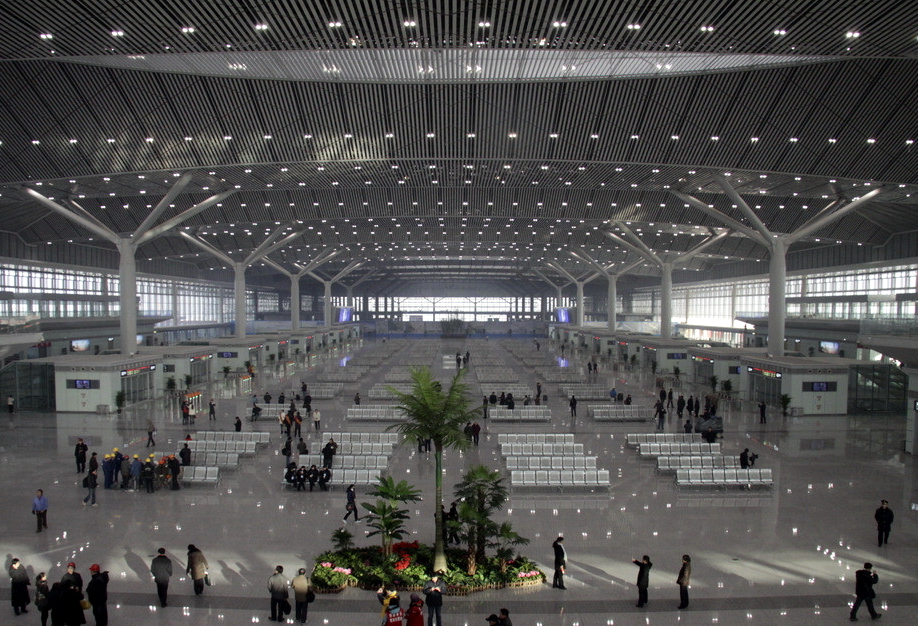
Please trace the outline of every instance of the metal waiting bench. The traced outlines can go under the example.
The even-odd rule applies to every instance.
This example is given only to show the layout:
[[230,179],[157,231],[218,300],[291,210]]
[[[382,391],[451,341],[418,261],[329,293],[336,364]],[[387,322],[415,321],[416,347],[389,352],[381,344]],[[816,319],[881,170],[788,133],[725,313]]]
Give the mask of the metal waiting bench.
[[539,421],[546,422],[551,421],[551,411],[549,407],[545,406],[522,406],[518,405],[512,410],[500,407],[488,408],[488,419],[495,421],[511,421],[515,422],[524,421]]
[[639,447],[639,452],[641,457],[675,456],[687,455],[721,455],[721,443],[708,444],[710,443],[642,443]]
[[501,444],[501,455],[506,456],[572,456],[578,455],[581,456],[584,454],[584,444],[580,443],[530,443],[521,444],[517,443]]
[[722,487],[736,486],[741,487],[773,486],[773,473],[771,469],[733,469],[678,469],[676,475],[676,482],[677,486]]
[[651,418],[653,412],[649,408],[633,405],[625,405],[605,404],[603,405],[588,405],[587,410],[588,414],[596,421],[625,422],[639,422],[646,421]]
[[498,444],[513,443],[574,443],[574,435],[570,433],[560,434],[544,434],[532,433],[520,434],[502,433],[498,435]]
[[510,472],[512,487],[553,488],[557,489],[572,488],[586,488],[599,487],[608,488],[610,483],[608,470],[514,470]]
[[657,457],[657,470],[660,472],[667,472],[676,471],[682,469],[715,469],[736,468],[740,467],[739,456],[718,456],[696,455],[682,455],[680,456],[663,456]]
[[641,444],[648,443],[699,443],[703,442],[701,434],[691,433],[631,433],[626,435],[626,441],[628,446],[633,447],[637,447]]
[[506,459],[507,470],[536,470],[540,469],[551,470],[560,470],[564,469],[581,470],[597,470],[597,456],[562,456],[558,457],[544,456],[534,456],[530,457],[522,456],[511,456]]
[[180,480],[183,484],[189,485],[194,484],[201,484],[218,485],[220,476],[220,471],[218,467],[204,466],[188,466],[183,468]]

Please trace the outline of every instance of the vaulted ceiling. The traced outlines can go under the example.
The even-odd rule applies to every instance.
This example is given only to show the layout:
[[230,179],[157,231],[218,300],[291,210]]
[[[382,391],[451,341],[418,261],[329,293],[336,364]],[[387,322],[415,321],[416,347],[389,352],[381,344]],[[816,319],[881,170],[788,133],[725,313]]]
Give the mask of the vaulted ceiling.
[[607,235],[630,230],[649,248],[671,258],[714,236],[723,235],[686,265],[693,270],[766,254],[766,250],[673,194],[691,194],[741,223],[751,223],[717,182],[723,176],[773,233],[786,233],[877,188],[877,197],[797,245],[881,245],[895,233],[915,229],[918,182],[918,3],[903,2],[761,0],[621,2],[402,2],[382,1],[159,2],[87,0],[74,4],[37,0],[0,7],[0,227],[33,245],[110,245],[89,229],[36,201],[30,189],[74,213],[122,234],[134,232],[173,186],[189,177],[158,221],[166,221],[218,192],[234,193],[139,248],[138,259],[175,259],[209,270],[226,264],[188,240],[192,237],[237,261],[247,257],[270,237],[292,236],[251,274],[277,274],[276,265],[294,272],[321,254],[338,253],[317,271],[330,277],[360,261],[346,280],[370,292],[409,286],[483,281],[513,293],[544,283],[538,274],[586,276],[598,265],[613,271],[640,258]]

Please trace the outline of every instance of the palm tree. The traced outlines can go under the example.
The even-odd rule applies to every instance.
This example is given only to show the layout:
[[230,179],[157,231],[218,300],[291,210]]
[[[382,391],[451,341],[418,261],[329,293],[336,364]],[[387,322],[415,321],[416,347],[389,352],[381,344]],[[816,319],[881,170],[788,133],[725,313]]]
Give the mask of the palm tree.
[[514,531],[510,522],[504,522],[498,527],[492,544],[496,549],[496,556],[498,560],[501,573],[506,573],[509,561],[513,559],[516,555],[515,547],[521,545],[529,545],[529,539],[523,537]]
[[464,477],[455,487],[454,495],[464,503],[464,508],[470,509],[467,515],[461,516],[466,523],[474,527],[474,546],[475,558],[478,563],[484,562],[485,556],[485,550],[488,538],[493,535],[490,518],[494,511],[501,509],[508,496],[508,491],[498,470],[493,471],[485,465],[476,465],[468,470]]
[[421,500],[420,491],[403,480],[396,483],[392,477],[379,476],[376,488],[367,495],[378,498],[375,504],[361,504],[370,514],[368,518],[368,526],[375,529],[366,536],[381,535],[383,555],[390,556],[393,539],[400,539],[404,537],[404,526],[409,516],[407,509],[400,509],[398,505]]
[[444,449],[464,449],[469,443],[462,429],[466,423],[478,418],[480,407],[469,409],[468,386],[461,381],[466,370],[460,369],[452,379],[449,389],[444,392],[442,383],[434,379],[429,368],[412,368],[412,392],[406,393],[388,387],[399,403],[397,409],[405,421],[389,426],[387,430],[395,430],[415,444],[422,440],[430,439],[434,446],[435,468],[435,538],[433,570],[447,571],[447,566],[443,536],[442,493],[442,461]]

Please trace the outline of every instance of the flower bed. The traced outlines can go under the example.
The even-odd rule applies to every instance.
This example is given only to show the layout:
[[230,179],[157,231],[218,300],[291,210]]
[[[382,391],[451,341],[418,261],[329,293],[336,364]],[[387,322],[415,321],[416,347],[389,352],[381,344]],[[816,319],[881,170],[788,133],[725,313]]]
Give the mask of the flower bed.
[[[392,556],[384,557],[379,547],[358,548],[334,552],[322,553],[312,574],[312,583],[317,592],[332,593],[338,592],[349,586],[356,586],[374,591],[384,584],[406,591],[419,591],[429,578],[432,570],[433,552],[431,547],[413,541],[394,544]],[[464,595],[485,590],[538,585],[545,581],[545,575],[530,561],[524,557],[502,563],[492,556],[479,565],[475,574],[470,575],[465,571],[466,555],[463,549],[446,549],[448,571],[444,578],[449,590],[449,595]]]

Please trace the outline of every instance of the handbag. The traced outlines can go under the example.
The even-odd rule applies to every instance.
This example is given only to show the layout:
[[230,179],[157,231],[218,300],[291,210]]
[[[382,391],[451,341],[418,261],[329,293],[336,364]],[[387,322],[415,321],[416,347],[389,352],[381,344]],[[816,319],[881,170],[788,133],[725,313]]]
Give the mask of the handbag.
[[209,573],[205,573],[204,580],[205,585],[207,586],[211,586],[212,584],[211,580],[209,577]]
[[286,599],[283,599],[280,604],[280,608],[283,614],[287,615],[291,613],[292,609],[290,602]]
[[91,609],[91,605],[89,601],[85,599],[81,599],[83,600],[80,600],[80,606],[81,610],[87,610]]
[[315,592],[311,589],[309,589],[306,594],[306,601],[307,603],[311,603],[315,601],[316,597]]

